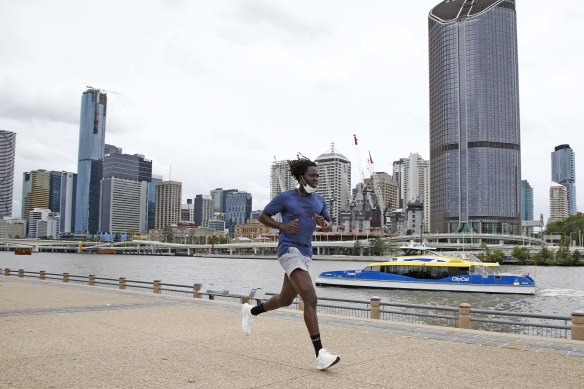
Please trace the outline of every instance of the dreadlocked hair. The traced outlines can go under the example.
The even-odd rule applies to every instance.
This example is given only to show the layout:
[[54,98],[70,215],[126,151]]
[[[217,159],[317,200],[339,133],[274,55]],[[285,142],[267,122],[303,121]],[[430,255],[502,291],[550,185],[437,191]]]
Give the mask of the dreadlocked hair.
[[288,162],[290,169],[290,174],[294,177],[299,181],[300,177],[304,175],[310,166],[317,166],[316,163],[307,158],[303,157],[296,160],[289,160]]

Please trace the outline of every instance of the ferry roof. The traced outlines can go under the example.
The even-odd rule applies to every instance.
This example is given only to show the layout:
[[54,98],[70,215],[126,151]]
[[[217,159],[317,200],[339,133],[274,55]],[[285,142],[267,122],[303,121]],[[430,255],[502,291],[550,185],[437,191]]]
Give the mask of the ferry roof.
[[490,267],[500,267],[499,263],[490,263],[478,262],[466,261],[462,260],[456,261],[451,260],[449,261],[431,261],[413,260],[407,261],[402,260],[398,261],[393,261],[372,263],[367,266],[416,266],[439,267],[469,267],[473,266]]

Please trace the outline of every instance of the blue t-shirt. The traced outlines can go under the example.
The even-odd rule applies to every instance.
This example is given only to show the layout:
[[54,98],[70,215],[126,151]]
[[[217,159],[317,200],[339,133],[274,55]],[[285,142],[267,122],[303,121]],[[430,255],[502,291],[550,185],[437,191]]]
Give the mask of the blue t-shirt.
[[286,253],[290,247],[296,247],[305,257],[312,257],[312,235],[316,227],[315,214],[319,214],[328,219],[330,217],[323,197],[317,193],[313,193],[309,195],[303,195],[294,190],[290,190],[285,192],[280,193],[265,207],[264,211],[267,215],[272,216],[280,213],[284,224],[287,224],[293,220],[298,218],[299,229],[296,233],[290,234],[280,231],[279,235],[278,256],[279,257]]

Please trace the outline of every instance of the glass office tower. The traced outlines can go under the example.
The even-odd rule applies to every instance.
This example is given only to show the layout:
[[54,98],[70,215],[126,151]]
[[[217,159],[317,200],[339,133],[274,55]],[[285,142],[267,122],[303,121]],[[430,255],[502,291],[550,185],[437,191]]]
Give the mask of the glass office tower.
[[[92,162],[103,160],[104,156],[107,97],[106,93],[96,89],[91,88],[83,93],[81,103],[77,178],[75,222],[75,232],[82,233],[87,233],[90,229],[90,202],[93,204],[99,204],[99,182],[100,178],[92,170]],[[94,180],[99,180],[91,186],[92,175]],[[98,218],[98,209],[95,212],[94,218]],[[93,223],[97,228],[97,220]],[[91,187],[98,190],[91,191]]]
[[551,154],[552,170],[552,181],[562,185],[567,189],[568,203],[568,211],[569,215],[574,215],[577,213],[576,200],[576,190],[575,183],[576,179],[575,168],[575,156],[571,147],[567,143],[556,147]]
[[429,12],[430,126],[431,232],[484,233],[520,234],[520,182],[521,176],[517,37],[515,4],[513,0],[452,0],[441,2]]
[[232,237],[234,234],[235,225],[240,225],[246,223],[249,219],[252,207],[252,196],[249,192],[242,191],[228,193],[225,199],[225,220],[227,223],[226,228],[229,228],[230,234]]

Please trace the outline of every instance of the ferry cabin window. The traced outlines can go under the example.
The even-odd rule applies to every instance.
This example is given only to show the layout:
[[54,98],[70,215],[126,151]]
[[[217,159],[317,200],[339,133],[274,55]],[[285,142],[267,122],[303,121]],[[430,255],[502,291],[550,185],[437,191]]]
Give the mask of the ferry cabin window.
[[433,279],[440,279],[448,277],[448,272],[447,268],[443,267],[432,267],[431,269],[430,278]]
[[369,270],[396,274],[419,279],[440,279],[455,275],[469,274],[465,267],[461,273],[458,268],[451,268],[450,270],[446,267],[415,266],[395,266],[387,265],[389,266],[374,267],[378,269],[373,270],[370,266]]
[[453,276],[468,275],[469,273],[469,268],[465,267],[460,267],[456,268],[452,267],[449,267],[448,270],[448,276]]

